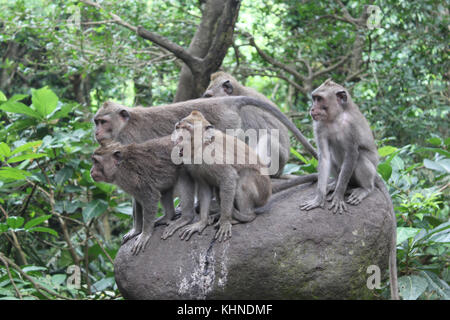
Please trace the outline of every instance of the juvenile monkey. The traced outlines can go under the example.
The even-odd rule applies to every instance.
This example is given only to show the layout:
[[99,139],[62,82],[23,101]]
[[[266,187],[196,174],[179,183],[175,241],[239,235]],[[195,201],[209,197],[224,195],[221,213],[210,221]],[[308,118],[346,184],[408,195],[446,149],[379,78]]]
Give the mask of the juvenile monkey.
[[[243,129],[246,130],[250,128],[257,129],[275,129],[279,130],[279,141],[271,141],[270,134],[265,136],[259,137],[257,146],[252,146],[261,158],[267,163],[271,160],[265,158],[268,154],[268,145],[272,147],[272,142],[274,148],[278,148],[279,152],[279,171],[272,177],[277,177],[281,175],[284,167],[289,158],[290,150],[290,142],[287,128],[275,117],[271,114],[252,106],[247,106],[241,109],[240,115],[243,120]],[[243,86],[234,77],[227,73],[221,71],[211,74],[211,82],[202,96],[206,98],[226,96],[247,96],[252,97],[270,104],[275,108],[277,108],[275,104],[262,94],[252,88]],[[307,147],[308,152],[313,151]]]
[[[388,202],[392,217],[393,231],[391,243],[389,263],[390,269],[391,297],[399,300],[398,292],[396,258],[396,218],[389,192],[381,178],[377,175],[378,153],[371,130],[367,121],[344,87],[328,79],[312,93],[313,104],[311,108],[310,113],[314,121],[314,132],[319,151],[318,180],[318,185],[315,197],[307,201],[300,208],[306,210],[324,206],[327,192],[327,182],[330,174],[337,178],[332,194],[326,199],[331,202],[330,211],[342,213],[347,210],[345,202],[354,205],[358,204],[373,191],[375,186],[380,189]],[[356,187],[350,191],[350,196],[344,202],[344,196],[349,185]]]
[[155,222],[158,222],[155,216],[160,198],[166,215],[172,218],[174,214],[173,199],[173,189],[176,184],[184,184],[184,192],[181,200],[182,212],[191,216],[187,223],[191,221],[194,216],[193,206],[194,194],[193,184],[183,168],[174,164],[171,159],[171,154],[173,143],[170,136],[154,139],[140,144],[122,145],[118,143],[113,143],[107,146],[98,147],[92,156],[93,165],[91,169],[91,175],[94,181],[102,181],[118,185],[122,189],[134,197],[142,206],[142,211],[137,209],[134,215],[133,229],[124,236],[124,242],[137,236],[131,251],[136,255],[143,251],[151,237]]
[[[198,183],[198,192],[200,203],[200,221],[186,227],[181,231],[180,238],[188,240],[193,233],[197,232],[201,233],[208,224],[208,216],[212,187],[218,188],[220,203],[220,217],[218,223],[219,229],[214,237],[221,241],[231,237],[232,218],[244,222],[252,221],[255,217],[255,208],[260,207],[266,204],[272,192],[271,180],[268,176],[264,166],[256,153],[242,141],[233,136],[229,136],[214,128],[199,111],[193,110],[189,116],[184,118],[175,125],[175,130],[172,135],[173,140],[187,160],[183,164]],[[299,177],[295,179],[298,184],[313,181],[315,177]],[[295,184],[291,181],[286,181],[284,189]],[[196,162],[194,158],[201,154],[200,162]],[[279,186],[276,191],[281,191],[284,187]],[[200,143],[196,143],[196,139],[201,139]]]

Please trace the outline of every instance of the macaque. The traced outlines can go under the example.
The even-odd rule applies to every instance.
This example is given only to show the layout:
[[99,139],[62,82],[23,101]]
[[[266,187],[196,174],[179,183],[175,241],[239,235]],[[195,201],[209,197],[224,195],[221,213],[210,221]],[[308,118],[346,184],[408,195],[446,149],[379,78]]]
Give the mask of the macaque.
[[[240,115],[243,120],[243,129],[246,130],[249,128],[258,129],[269,129],[269,134],[271,129],[279,130],[279,141],[272,141],[270,134],[259,137],[257,146],[251,146],[266,163],[270,163],[270,157],[267,159],[272,147],[278,149],[279,161],[279,170],[272,176],[277,177],[281,175],[284,167],[289,158],[290,150],[290,142],[287,128],[275,117],[271,114],[252,106],[247,106],[241,109]],[[226,96],[247,96],[252,97],[270,104],[275,108],[277,108],[275,104],[262,94],[252,88],[243,86],[234,77],[227,73],[220,71],[211,75],[211,82],[202,96],[206,98]]]
[[[301,207],[302,210],[310,210],[317,207],[323,207],[326,200],[331,202],[329,209],[335,213],[339,212],[341,214],[347,210],[346,204],[357,205],[365,198],[372,193],[375,187],[379,188],[388,202],[392,217],[393,231],[389,263],[390,269],[391,297],[399,300],[398,292],[396,258],[396,218],[391,199],[388,191],[381,178],[377,175],[378,153],[370,127],[368,123],[346,89],[329,79],[312,92],[313,103],[310,112],[314,122],[314,132],[319,151],[318,182],[317,191],[315,197],[306,201]],[[331,173],[337,180],[330,196],[326,199],[328,178]],[[345,192],[349,192],[348,198],[344,200]],[[350,190],[350,186],[355,188]]]
[[[192,221],[195,214],[193,210],[194,186],[190,178],[182,167],[173,163],[171,156],[173,145],[170,136],[154,139],[139,144],[122,145],[117,143],[99,147],[92,156],[93,165],[91,169],[91,175],[94,181],[101,181],[117,185],[126,192],[133,196],[143,209],[134,211],[134,221],[132,230],[123,237],[123,242],[136,238],[132,248],[132,254],[137,255],[144,250],[151,237],[155,223],[159,220],[156,216],[159,201],[161,200],[169,226],[182,218],[171,222],[174,215],[173,190],[176,185],[180,185],[184,190],[180,200],[185,221],[184,225]],[[175,230],[180,227],[176,223]]]
[[[193,110],[189,116],[184,118],[175,125],[175,130],[172,135],[172,139],[180,149],[180,154],[183,158],[184,166],[198,184],[198,193],[200,204],[200,221],[183,228],[180,235],[182,239],[188,240],[192,234],[196,232],[201,233],[208,224],[208,213],[213,188],[217,188],[220,201],[220,217],[217,224],[219,228],[215,236],[220,241],[231,237],[231,226],[236,220],[240,222],[249,222],[256,218],[255,209],[266,204],[272,193],[271,181],[268,175],[267,168],[261,161],[255,151],[242,141],[233,136],[227,135],[216,129],[199,111]],[[313,177],[299,177],[286,181],[284,188],[278,185],[277,192],[294,185],[293,180],[298,184],[308,182],[317,178],[313,175]]]

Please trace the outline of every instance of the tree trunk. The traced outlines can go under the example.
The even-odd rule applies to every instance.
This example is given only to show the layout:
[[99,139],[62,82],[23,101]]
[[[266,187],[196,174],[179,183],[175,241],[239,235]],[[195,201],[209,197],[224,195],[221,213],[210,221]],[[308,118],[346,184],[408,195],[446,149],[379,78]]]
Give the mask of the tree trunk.
[[[201,22],[191,42],[187,52],[193,56],[203,59],[210,53],[212,45],[221,46],[221,49],[212,60],[207,61],[207,65],[202,64],[200,69],[194,71],[195,75],[185,63],[181,70],[177,91],[173,102],[183,101],[200,97],[209,83],[211,73],[215,72],[221,64],[231,43],[235,22],[237,18],[240,6],[239,1],[233,0],[208,0],[205,3]],[[230,17],[226,15],[225,6],[236,6]],[[223,41],[222,45],[213,42],[215,41]]]

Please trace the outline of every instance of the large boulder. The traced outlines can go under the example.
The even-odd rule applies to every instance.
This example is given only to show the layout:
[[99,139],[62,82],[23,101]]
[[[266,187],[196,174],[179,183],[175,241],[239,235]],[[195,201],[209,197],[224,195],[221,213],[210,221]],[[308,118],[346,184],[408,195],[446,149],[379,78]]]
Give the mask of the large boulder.
[[348,205],[349,213],[337,214],[319,208],[309,211],[301,211],[298,206],[306,199],[312,197],[316,186],[309,185],[293,188],[278,195],[281,199],[266,213],[259,215],[252,223],[233,225],[232,238],[222,243],[214,240],[215,229],[210,225],[201,235],[194,234],[189,241],[181,241],[177,233],[167,240],[160,239],[164,227],[157,227],[146,250],[136,257],[129,253],[133,240],[121,246],[115,260],[115,278],[120,291],[126,299],[364,299],[373,298],[373,292],[367,288],[367,268],[371,265],[379,266],[385,279],[388,266],[389,246],[392,229],[390,214],[385,199],[380,191],[376,190],[358,206]]

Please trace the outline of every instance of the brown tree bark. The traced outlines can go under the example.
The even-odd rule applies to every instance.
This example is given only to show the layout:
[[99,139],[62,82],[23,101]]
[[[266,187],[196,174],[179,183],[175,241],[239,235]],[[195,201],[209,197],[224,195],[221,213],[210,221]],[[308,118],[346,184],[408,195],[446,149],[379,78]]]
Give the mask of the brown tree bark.
[[[135,32],[141,37],[148,40],[172,53],[184,63],[180,75],[178,87],[174,101],[181,101],[199,97],[205,90],[209,82],[210,75],[214,72],[218,70],[231,44],[235,25],[238,15],[240,7],[240,0],[203,0],[204,8],[201,22],[192,40],[188,49],[186,49],[159,35],[140,26],[134,26],[123,20],[118,16],[113,13],[109,13],[112,21]],[[98,3],[88,0],[78,0],[81,2],[106,12],[104,8]]]

